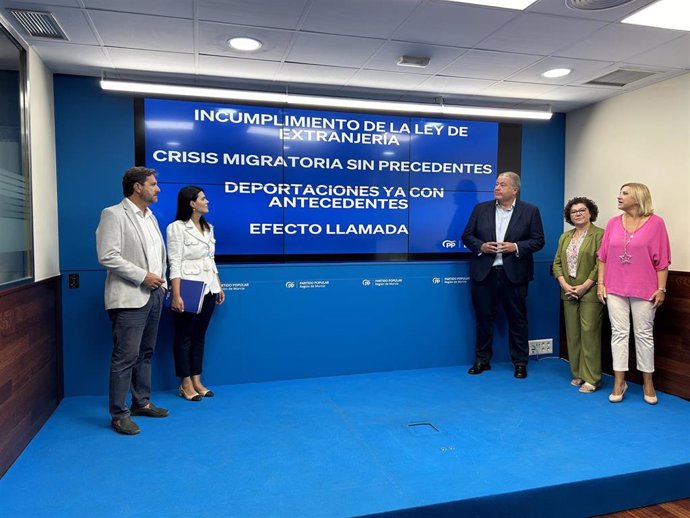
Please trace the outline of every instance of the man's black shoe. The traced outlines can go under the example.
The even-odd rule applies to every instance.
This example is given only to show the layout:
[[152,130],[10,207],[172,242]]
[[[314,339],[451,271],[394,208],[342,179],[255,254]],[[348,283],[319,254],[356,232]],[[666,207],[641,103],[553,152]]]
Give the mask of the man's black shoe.
[[516,378],[520,378],[520,379],[528,377],[527,376],[527,370],[526,365],[517,365],[515,366],[514,377]]
[[474,375],[480,374],[485,371],[490,370],[491,370],[491,367],[489,363],[487,363],[475,362],[471,368],[468,371],[469,374]]
[[137,424],[133,422],[129,416],[123,418],[117,419],[112,419],[111,424],[112,428],[118,433],[126,435],[135,435],[140,433],[140,428]]
[[153,417],[160,418],[169,416],[169,411],[167,409],[161,408],[156,407],[151,401],[147,406],[135,408],[133,406],[130,410],[131,415],[138,416]]

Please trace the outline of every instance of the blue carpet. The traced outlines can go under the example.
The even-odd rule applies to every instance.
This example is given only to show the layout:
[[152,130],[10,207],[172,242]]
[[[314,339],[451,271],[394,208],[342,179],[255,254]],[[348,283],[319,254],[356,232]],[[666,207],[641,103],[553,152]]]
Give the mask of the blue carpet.
[[325,517],[388,513],[413,516],[585,516],[690,496],[690,402],[660,393],[657,407],[643,403],[641,386],[631,384],[622,404],[609,404],[611,378],[605,378],[603,389],[593,394],[582,394],[569,384],[569,368],[566,362],[552,358],[530,363],[527,380],[514,380],[511,365],[499,364],[480,376],[468,376],[464,367],[389,372],[329,378],[212,387],[218,396],[198,403],[186,402],[171,392],[154,393],[154,402],[171,410],[167,419],[135,418],[143,433],[133,437],[116,435],[109,427],[106,397],[75,397],[66,399],[0,482],[0,515],[18,517]]

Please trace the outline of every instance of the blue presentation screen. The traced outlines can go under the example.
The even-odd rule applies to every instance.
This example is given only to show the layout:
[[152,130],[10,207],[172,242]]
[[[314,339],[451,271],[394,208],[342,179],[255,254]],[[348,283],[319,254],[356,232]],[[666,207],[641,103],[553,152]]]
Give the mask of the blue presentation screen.
[[216,252],[219,260],[251,262],[255,261],[397,259],[447,259],[468,252],[459,239],[474,204],[491,199],[498,168],[509,161],[519,166],[519,156],[506,161],[502,148],[519,149],[514,142],[502,142],[516,131],[502,132],[503,124],[492,121],[474,121],[440,118],[422,118],[365,113],[325,111],[148,98],[137,103],[137,162],[157,170],[161,193],[154,211],[163,227],[174,219],[177,191],[186,184],[201,187],[210,201],[209,221],[214,225],[217,241]]

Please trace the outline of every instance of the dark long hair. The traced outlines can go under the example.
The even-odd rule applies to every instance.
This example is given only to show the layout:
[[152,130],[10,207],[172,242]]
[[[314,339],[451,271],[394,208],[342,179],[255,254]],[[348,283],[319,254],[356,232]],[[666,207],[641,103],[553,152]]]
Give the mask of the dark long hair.
[[[177,208],[175,220],[187,221],[191,218],[193,211],[190,202],[197,200],[198,196],[202,191],[199,187],[193,186],[187,186],[179,189],[177,200]],[[210,231],[210,226],[203,216],[200,217],[200,223],[203,230]]]

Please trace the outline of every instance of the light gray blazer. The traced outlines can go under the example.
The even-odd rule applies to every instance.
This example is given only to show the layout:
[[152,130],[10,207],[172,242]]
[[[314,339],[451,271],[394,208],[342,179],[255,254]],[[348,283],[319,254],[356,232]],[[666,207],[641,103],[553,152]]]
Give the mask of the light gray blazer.
[[[106,268],[107,272],[105,287],[105,309],[139,308],[144,306],[150,298],[151,290],[142,283],[150,269],[146,251],[145,238],[130,206],[124,199],[118,204],[103,209],[96,233],[98,259],[100,264]],[[165,245],[163,245],[161,263],[165,268],[166,262]],[[154,216],[155,225],[163,243],[163,240],[157,221]],[[164,272],[153,272],[161,274],[164,278]]]

